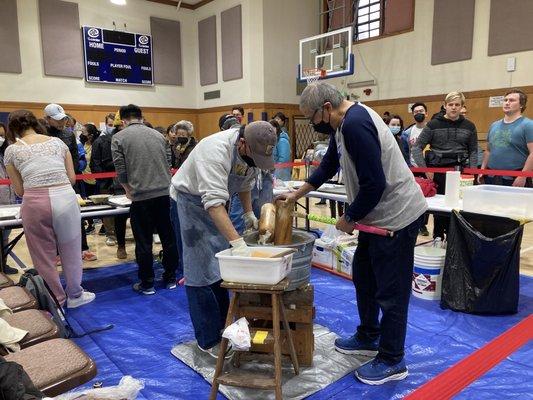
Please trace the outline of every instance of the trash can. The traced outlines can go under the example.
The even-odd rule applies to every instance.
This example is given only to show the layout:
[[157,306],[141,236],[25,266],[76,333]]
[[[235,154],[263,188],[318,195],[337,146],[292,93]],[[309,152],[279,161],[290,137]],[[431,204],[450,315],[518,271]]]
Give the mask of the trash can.
[[523,232],[523,226],[519,221],[507,218],[467,212],[452,211],[447,240],[447,249],[442,284],[441,308],[469,313],[482,314],[511,314],[517,312],[519,293],[519,274],[520,248]]

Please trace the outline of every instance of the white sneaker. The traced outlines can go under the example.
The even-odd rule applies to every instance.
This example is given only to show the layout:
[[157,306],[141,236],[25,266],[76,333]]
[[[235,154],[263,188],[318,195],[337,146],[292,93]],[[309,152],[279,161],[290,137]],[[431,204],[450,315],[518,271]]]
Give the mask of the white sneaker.
[[156,244],[161,244],[161,242],[160,238],[158,234],[153,234],[153,242]]
[[[203,349],[198,343],[197,345],[198,349],[205,353],[209,354],[212,358],[218,359],[218,357],[220,349],[220,343],[218,343],[218,344],[208,349]],[[231,344],[231,343],[228,342],[226,353],[224,357],[225,359],[229,359],[233,357],[234,353],[234,350]]]
[[116,240],[112,237],[107,237],[106,240],[105,244],[108,246],[115,246],[117,244]]
[[95,299],[95,294],[91,292],[85,291],[83,291],[81,295],[79,297],[75,298],[67,298],[67,308],[76,308],[82,306],[91,302]]

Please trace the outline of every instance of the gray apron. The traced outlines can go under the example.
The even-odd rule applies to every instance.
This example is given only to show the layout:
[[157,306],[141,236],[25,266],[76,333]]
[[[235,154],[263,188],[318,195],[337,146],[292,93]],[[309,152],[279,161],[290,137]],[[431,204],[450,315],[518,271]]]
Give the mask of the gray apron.
[[[183,262],[185,285],[196,287],[207,286],[221,280],[218,261],[215,257],[216,253],[229,248],[229,242],[219,232],[208,212],[204,208],[200,196],[177,191],[177,207],[182,243]],[[256,175],[254,169],[240,163],[236,146],[235,145],[230,175],[228,177],[228,190],[230,198],[233,194],[241,191],[245,182],[249,180],[251,175]]]

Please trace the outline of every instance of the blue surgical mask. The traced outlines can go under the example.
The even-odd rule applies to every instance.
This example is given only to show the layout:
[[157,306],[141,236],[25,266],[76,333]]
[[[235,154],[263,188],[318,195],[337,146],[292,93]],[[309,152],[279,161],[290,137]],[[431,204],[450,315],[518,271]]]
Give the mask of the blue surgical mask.
[[395,135],[399,133],[401,129],[401,127],[399,126],[392,126],[388,128],[390,129],[390,130],[393,135]]
[[109,127],[111,126],[106,126],[106,133],[108,134],[112,134],[115,128],[113,127],[115,126]]

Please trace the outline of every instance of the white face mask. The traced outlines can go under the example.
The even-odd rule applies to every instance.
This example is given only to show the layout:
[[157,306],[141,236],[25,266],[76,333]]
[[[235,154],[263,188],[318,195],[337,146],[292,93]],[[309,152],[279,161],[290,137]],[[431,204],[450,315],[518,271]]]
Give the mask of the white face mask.
[[3,145],[5,141],[5,137],[1,137],[0,135],[0,146],[2,146]]

